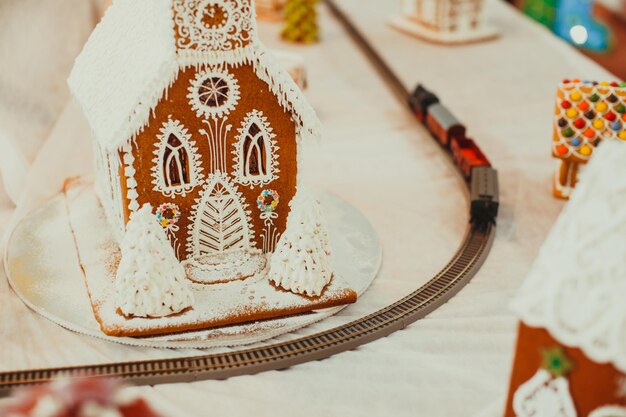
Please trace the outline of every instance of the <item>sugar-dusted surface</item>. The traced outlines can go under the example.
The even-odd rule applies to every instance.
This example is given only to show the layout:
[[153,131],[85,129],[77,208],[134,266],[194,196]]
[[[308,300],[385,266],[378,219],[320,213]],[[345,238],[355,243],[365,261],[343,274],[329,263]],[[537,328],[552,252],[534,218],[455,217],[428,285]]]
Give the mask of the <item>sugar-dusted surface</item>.
[[[367,221],[354,210],[337,198],[320,194],[326,206],[329,223],[337,238],[331,241],[336,253],[338,277],[321,298],[312,300],[287,292],[277,290],[261,277],[226,284],[194,286],[196,308],[179,316],[162,319],[126,319],[117,313],[114,303],[114,278],[119,260],[119,248],[113,241],[101,208],[91,188],[74,181],[66,186],[67,199],[60,195],[26,219],[14,234],[8,264],[14,286],[20,295],[33,309],[63,326],[82,333],[127,344],[158,347],[204,347],[241,345],[267,339],[319,321],[336,313],[344,307],[336,305],[354,300],[355,295],[349,287],[361,294],[368,288],[380,265],[381,255],[378,240]],[[90,295],[99,319],[107,328],[107,333],[140,335],[147,333],[171,333],[178,329],[202,329],[225,322],[268,318],[278,314],[293,314],[321,310],[307,314],[205,330],[138,339],[105,336],[95,319],[85,286],[85,280],[80,267],[81,263],[87,273]],[[69,214],[72,222],[81,233],[75,233],[76,240],[81,248],[80,261],[74,248],[74,239],[70,226]]]

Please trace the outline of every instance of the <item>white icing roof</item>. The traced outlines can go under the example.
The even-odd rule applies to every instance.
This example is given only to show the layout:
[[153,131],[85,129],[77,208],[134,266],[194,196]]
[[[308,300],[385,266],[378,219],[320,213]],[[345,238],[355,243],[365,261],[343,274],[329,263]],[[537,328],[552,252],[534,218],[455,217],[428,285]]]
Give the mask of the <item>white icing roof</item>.
[[618,142],[607,142],[602,144],[584,172],[582,179],[550,234],[513,305],[523,322],[530,326],[546,328],[555,338],[565,345],[582,349],[589,358],[600,363],[610,362],[626,373],[626,176],[623,171],[626,166],[626,145]]
[[172,7],[171,0],[117,0],[108,10],[104,18],[95,29],[76,61],[68,82],[73,95],[81,106],[97,141],[105,148],[110,150],[118,148],[140,130],[148,121],[151,109],[155,107],[178,70]]
[[219,0],[228,9],[239,8],[243,16],[250,15],[251,43],[247,46],[226,51],[218,49],[216,41],[197,50],[190,49],[179,40],[177,45],[174,20],[173,3],[178,8],[190,9],[196,0],[115,0],[100,23],[93,32],[76,62],[68,81],[71,90],[91,125],[94,136],[102,147],[110,151],[118,149],[140,132],[149,120],[150,114],[175,80],[181,68],[207,63],[239,65],[245,63],[252,63],[259,78],[266,82],[281,104],[293,117],[298,126],[298,136],[320,136],[321,124],[314,111],[298,87],[285,70],[277,64],[276,60],[257,39],[253,8],[244,0]]

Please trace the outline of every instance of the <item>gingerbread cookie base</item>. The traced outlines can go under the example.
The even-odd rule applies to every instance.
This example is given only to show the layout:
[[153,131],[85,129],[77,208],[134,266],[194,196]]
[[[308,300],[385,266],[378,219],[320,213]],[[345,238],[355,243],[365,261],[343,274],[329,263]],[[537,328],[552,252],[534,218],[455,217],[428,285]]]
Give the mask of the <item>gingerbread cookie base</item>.
[[193,309],[175,316],[156,319],[133,318],[128,319],[119,314],[114,299],[114,277],[120,257],[119,248],[106,221],[104,212],[91,187],[73,183],[65,189],[71,228],[73,232],[95,317],[106,335],[120,337],[141,337],[184,332],[257,321],[300,314],[356,302],[356,292],[349,288],[339,277],[335,277],[320,297],[312,299],[276,289],[261,274],[243,281],[212,285],[194,285],[195,304]]

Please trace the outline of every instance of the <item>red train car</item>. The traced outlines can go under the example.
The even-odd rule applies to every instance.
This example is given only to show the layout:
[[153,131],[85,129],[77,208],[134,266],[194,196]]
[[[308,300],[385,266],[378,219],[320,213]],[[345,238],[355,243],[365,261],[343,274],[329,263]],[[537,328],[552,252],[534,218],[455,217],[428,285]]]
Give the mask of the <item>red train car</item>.
[[472,174],[472,169],[476,167],[492,167],[490,162],[481,150],[472,139],[453,137],[451,143],[451,149],[455,163],[463,174],[466,179],[469,180]]

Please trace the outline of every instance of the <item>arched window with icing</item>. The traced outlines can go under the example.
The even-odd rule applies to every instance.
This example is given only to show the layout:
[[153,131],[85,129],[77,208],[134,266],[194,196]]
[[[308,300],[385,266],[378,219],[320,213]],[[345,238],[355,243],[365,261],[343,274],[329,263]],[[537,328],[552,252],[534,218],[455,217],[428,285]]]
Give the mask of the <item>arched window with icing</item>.
[[163,169],[164,181],[167,187],[176,187],[190,184],[188,151],[179,138],[174,134],[170,134],[165,146],[163,162]]
[[247,115],[242,124],[242,128],[238,129],[239,134],[235,152],[235,161],[236,177],[239,183],[252,186],[257,185],[264,185],[268,184],[277,178],[277,168],[278,162],[276,158],[276,147],[275,135],[265,116],[260,111],[254,110]]
[[170,119],[162,127],[158,136],[156,156],[153,162],[153,179],[154,189],[169,197],[180,195],[184,196],[200,183],[202,176],[202,169],[195,144],[187,130],[181,123]]

